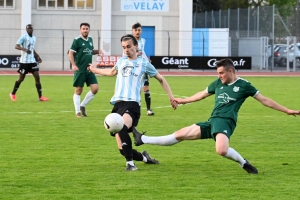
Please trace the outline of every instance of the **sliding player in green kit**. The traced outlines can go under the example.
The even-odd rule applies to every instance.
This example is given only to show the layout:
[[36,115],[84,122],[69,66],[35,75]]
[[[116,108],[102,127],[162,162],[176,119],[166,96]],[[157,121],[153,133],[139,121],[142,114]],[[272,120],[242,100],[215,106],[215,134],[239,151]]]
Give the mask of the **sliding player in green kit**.
[[167,146],[176,144],[184,140],[190,140],[207,139],[211,138],[215,140],[215,144],[216,152],[220,155],[239,163],[241,167],[249,173],[253,174],[257,174],[258,170],[246,160],[235,150],[229,146],[229,140],[235,129],[239,110],[246,98],[250,96],[254,98],[262,104],[275,110],[283,112],[289,115],[300,115],[300,110],[291,110],[282,106],[271,99],[264,96],[253,86],[247,81],[238,77],[235,73],[235,68],[232,61],[229,59],[222,59],[217,64],[218,79],[213,82],[204,90],[184,99],[180,98],[176,98],[173,100],[179,104],[184,104],[199,101],[211,95],[215,94],[215,105],[209,120],[205,122],[198,122],[192,125],[183,128],[169,135],[156,137],[146,136],[140,133],[133,127],[132,129],[135,140],[135,144],[138,146],[144,144],[151,144]]

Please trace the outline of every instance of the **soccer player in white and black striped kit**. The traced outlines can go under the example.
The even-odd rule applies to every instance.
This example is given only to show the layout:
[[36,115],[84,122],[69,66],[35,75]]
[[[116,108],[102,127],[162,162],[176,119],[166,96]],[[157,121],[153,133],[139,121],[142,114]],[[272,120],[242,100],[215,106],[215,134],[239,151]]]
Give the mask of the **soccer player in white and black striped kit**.
[[129,133],[132,132],[132,126],[137,126],[140,116],[141,89],[142,89],[145,79],[146,74],[157,79],[168,95],[171,104],[174,109],[176,109],[178,104],[174,101],[174,97],[170,88],[167,82],[162,75],[160,75],[153,65],[147,60],[137,56],[138,43],[136,39],[133,35],[129,34],[123,36],[121,39],[123,50],[126,55],[118,60],[117,64],[112,69],[103,69],[95,68],[91,63],[89,70],[96,74],[99,74],[107,76],[116,76],[115,92],[110,102],[114,106],[112,110],[113,113],[118,113],[123,116],[124,124],[122,129],[115,135],[120,152],[126,159],[126,171],[132,171],[137,169],[133,160],[143,161],[147,163],[149,162],[154,164],[158,163],[156,160],[151,158],[145,151],[140,153],[133,149],[132,148],[132,142]]

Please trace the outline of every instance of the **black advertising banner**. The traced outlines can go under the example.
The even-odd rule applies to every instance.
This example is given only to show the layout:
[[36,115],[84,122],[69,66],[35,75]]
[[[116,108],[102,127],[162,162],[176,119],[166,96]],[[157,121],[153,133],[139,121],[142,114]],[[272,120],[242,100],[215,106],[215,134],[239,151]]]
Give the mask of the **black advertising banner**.
[[19,68],[19,63],[20,55],[0,55],[0,68]]
[[201,57],[189,56],[150,56],[151,64],[155,66],[156,69],[199,69],[199,65],[200,61],[199,58]]
[[215,69],[216,67],[216,63],[220,60],[226,58],[228,58],[232,60],[235,67],[235,69],[240,70],[251,70],[252,66],[252,58],[250,57],[201,57],[201,69]]
[[195,56],[151,56],[150,59],[152,64],[158,69],[187,69],[202,70],[206,70],[215,69],[217,61],[218,61],[224,58],[229,58],[233,61],[234,65],[237,70],[251,69],[252,65],[252,61],[251,57],[212,57],[203,56],[205,57]]

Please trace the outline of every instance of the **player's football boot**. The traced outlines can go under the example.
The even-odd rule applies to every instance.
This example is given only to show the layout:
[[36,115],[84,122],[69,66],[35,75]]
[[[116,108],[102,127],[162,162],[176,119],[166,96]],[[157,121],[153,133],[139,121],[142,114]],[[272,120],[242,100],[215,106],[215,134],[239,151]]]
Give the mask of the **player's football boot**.
[[141,134],[133,125],[132,127],[132,131],[134,138],[134,143],[136,146],[140,146],[140,145],[144,144],[142,141],[141,137],[146,133],[144,132]]
[[86,110],[84,106],[80,106],[81,114],[86,117],[87,117],[87,115]]
[[80,112],[78,112],[77,114],[76,112],[76,117],[79,118],[83,117],[82,116]]
[[128,163],[126,165],[125,171],[134,171],[138,169],[134,164],[133,166]]
[[11,93],[10,92],[10,97],[12,101],[16,101],[16,95]]
[[153,116],[154,114],[154,112],[150,109],[148,110],[147,111],[147,115],[149,116]]
[[243,169],[247,171],[249,173],[254,174],[258,174],[258,170],[252,165],[251,164],[249,161],[245,160],[247,162],[243,165]]
[[39,101],[48,101],[50,99],[48,98],[47,98],[43,96],[42,95],[39,99]]
[[143,151],[141,154],[147,158],[147,160],[146,164],[160,164],[159,161],[151,157],[147,151]]

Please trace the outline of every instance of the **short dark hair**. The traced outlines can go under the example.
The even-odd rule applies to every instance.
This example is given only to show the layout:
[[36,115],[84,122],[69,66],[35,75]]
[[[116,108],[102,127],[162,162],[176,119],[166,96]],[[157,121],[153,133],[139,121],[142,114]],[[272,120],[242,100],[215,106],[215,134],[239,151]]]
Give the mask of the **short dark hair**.
[[32,26],[32,24],[27,24],[26,27],[27,29],[28,26]]
[[83,26],[88,26],[90,29],[90,24],[85,22],[80,24],[80,28]]
[[132,40],[134,45],[138,45],[138,42],[135,37],[131,34],[127,34],[121,37],[121,43],[123,41]]
[[232,60],[228,58],[224,58],[226,59],[221,59],[221,60],[217,62],[216,66],[218,67],[216,68],[223,67],[228,71],[230,69],[232,69],[235,73],[235,67]]
[[132,25],[132,29],[136,29],[140,27],[142,27],[142,25],[138,22]]

